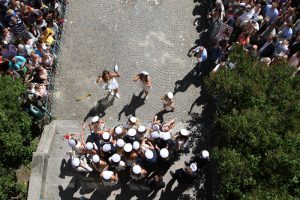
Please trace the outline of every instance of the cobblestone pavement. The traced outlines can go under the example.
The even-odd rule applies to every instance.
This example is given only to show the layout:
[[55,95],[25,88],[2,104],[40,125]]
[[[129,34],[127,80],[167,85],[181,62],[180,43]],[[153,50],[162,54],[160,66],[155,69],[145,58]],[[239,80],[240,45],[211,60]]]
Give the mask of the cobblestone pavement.
[[[175,112],[164,114],[164,121],[175,117],[177,129],[181,128],[190,117],[189,112],[201,112],[202,105],[196,102],[201,90],[198,80],[189,73],[195,66],[195,59],[187,57],[187,53],[193,45],[198,36],[193,25],[193,12],[195,5],[192,0],[114,0],[110,1],[80,0],[70,0],[66,17],[65,34],[59,61],[60,65],[56,79],[54,95],[53,113],[58,121],[58,131],[49,157],[44,194],[44,199],[48,200],[65,199],[79,199],[82,195],[88,199],[165,199],[169,198],[176,199],[183,190],[175,185],[168,184],[170,177],[167,173],[164,179],[168,187],[153,194],[148,194],[142,185],[129,184],[114,191],[102,189],[97,186],[97,181],[83,175],[74,176],[74,173],[66,173],[65,164],[63,158],[67,159],[66,153],[68,146],[60,137],[67,132],[79,132],[82,121],[95,114],[101,114],[109,125],[114,125],[125,122],[128,115],[133,114],[139,118],[145,123],[151,120],[155,114],[163,108],[160,96],[169,91],[175,91]],[[113,70],[114,64],[118,64],[121,75],[118,79],[121,98],[113,101],[111,96],[107,101],[106,92],[94,82],[103,69]],[[133,75],[144,69],[149,72],[154,84],[147,100],[143,102],[139,97],[140,89],[137,84],[132,81]],[[172,166],[172,170],[183,166],[183,161],[188,159],[190,155],[185,155]],[[76,102],[76,98],[84,95],[91,92],[92,96]]]
[[[121,1],[117,0],[107,1],[81,0],[71,0],[67,14],[64,41],[60,58],[60,66],[56,80],[56,86],[54,94],[54,114],[57,119],[71,119],[84,120],[92,108],[102,112],[106,119],[114,122],[120,118],[122,122],[130,114],[134,114],[143,120],[149,121],[162,107],[160,96],[169,91],[173,91],[176,81],[183,79],[194,66],[195,59],[186,56],[190,48],[194,46],[194,42],[198,36],[193,25],[194,18],[192,14],[195,5],[192,0],[133,0]],[[199,95],[200,88],[192,84],[183,87],[183,92],[178,92],[175,96],[176,112],[165,115],[165,119],[176,117],[177,121],[186,121],[190,107]],[[103,69],[112,70],[115,64],[119,65],[121,76],[118,80],[120,88],[121,99],[116,99],[113,103],[105,100],[106,93],[95,81],[97,76],[101,74]],[[146,101],[141,101],[138,96],[140,89],[137,83],[132,82],[133,75],[144,69],[149,72],[154,84],[149,97]],[[91,97],[75,102],[76,98],[84,95],[91,92]],[[202,109],[196,107],[191,111],[198,112]]]

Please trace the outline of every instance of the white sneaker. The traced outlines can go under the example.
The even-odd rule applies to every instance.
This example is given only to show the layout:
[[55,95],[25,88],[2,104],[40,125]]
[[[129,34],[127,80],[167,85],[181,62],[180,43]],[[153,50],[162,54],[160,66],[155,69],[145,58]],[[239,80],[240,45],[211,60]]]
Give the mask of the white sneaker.
[[115,94],[112,90],[110,93],[113,97]]
[[120,95],[117,93],[114,95],[118,98],[120,98]]

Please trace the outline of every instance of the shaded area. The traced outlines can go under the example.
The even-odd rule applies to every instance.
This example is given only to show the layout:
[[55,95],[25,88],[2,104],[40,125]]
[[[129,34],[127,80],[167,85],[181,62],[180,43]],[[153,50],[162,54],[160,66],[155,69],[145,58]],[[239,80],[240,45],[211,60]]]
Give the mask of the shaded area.
[[[152,173],[149,177],[144,180],[136,181],[131,179],[129,174],[126,170],[122,172],[119,172],[119,177],[120,179],[118,184],[114,186],[110,187],[106,187],[100,184],[99,173],[94,171],[90,173],[82,173],[74,171],[71,166],[71,162],[63,159],[60,166],[61,173],[59,177],[64,179],[66,175],[67,176],[73,176],[68,185],[64,190],[62,185],[58,186],[59,191],[59,195],[62,200],[68,200],[73,199],[77,200],[81,199],[73,197],[76,192],[78,192],[82,195],[92,193],[91,198],[82,197],[82,199],[91,199],[89,200],[104,199],[111,198],[111,194],[114,190],[121,189],[120,194],[117,194],[114,199],[119,200],[126,200],[135,197],[140,200],[148,199],[152,199],[157,196],[158,191],[162,188],[155,186],[151,185],[150,182],[154,177],[156,173]],[[193,185],[189,184],[179,183],[172,191],[171,189],[174,184],[176,180],[175,179],[171,179],[163,190],[159,199],[167,199],[171,197],[173,199],[190,199],[185,197],[181,194],[186,190]],[[168,170],[166,169],[163,174]]]
[[142,97],[143,92],[140,92],[139,95],[135,96],[137,95],[133,94],[131,100],[129,104],[124,105],[123,109],[119,112],[118,117],[119,122],[123,113],[124,113],[126,117],[130,115],[136,116],[136,110],[140,107],[145,104],[145,99],[143,98]]
[[110,93],[108,93],[106,97],[99,100],[97,102],[96,106],[95,106],[91,109],[90,110],[84,119],[85,122],[89,117],[92,117],[98,115],[100,117],[104,117],[106,114],[105,110],[114,104],[115,96],[112,97],[110,101],[109,99]]
[[[182,80],[178,80],[175,85],[174,92],[184,92],[192,83],[197,87],[201,86],[199,96],[192,104],[188,113],[192,117],[188,122],[187,120],[188,127],[191,131],[194,138],[194,144],[195,146],[193,151],[194,157],[198,157],[202,150],[208,150],[210,153],[213,146],[212,142],[214,137],[213,126],[214,118],[214,114],[216,110],[216,100],[208,94],[205,85],[205,78],[208,76],[214,65],[213,61],[211,59],[212,47],[211,32],[212,34],[213,25],[207,17],[212,7],[213,1],[203,0],[205,1],[194,0],[196,4],[192,15],[200,15],[200,17],[196,18],[194,22],[197,32],[200,32],[199,38],[195,42],[196,46],[191,49],[188,53],[189,54],[193,48],[200,45],[205,47],[207,49],[208,57],[207,61],[200,64],[202,65],[197,64],[194,69],[185,76]],[[217,186],[218,180],[216,167],[212,159],[201,171],[201,173],[194,183],[195,193],[196,199],[217,199],[214,195],[217,190]],[[194,113],[192,108],[202,106],[202,113]]]

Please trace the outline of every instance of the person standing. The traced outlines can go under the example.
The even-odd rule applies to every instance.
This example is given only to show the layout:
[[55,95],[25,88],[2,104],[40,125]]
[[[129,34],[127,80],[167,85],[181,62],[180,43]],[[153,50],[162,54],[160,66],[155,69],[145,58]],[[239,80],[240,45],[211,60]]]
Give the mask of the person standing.
[[207,60],[207,50],[202,46],[198,46],[196,47],[190,51],[190,53],[188,53],[189,57],[191,53],[195,56],[198,62],[199,63],[203,62]]
[[163,110],[159,111],[162,112],[167,112],[174,111],[175,107],[174,106],[174,102],[173,100],[174,96],[172,92],[169,92],[166,94],[162,97],[161,98],[162,102],[163,100]]
[[148,94],[152,86],[152,82],[149,76],[149,73],[145,71],[140,71],[142,72],[138,74],[134,77],[133,81],[135,82],[139,80],[140,80],[140,85],[142,88],[142,93],[143,91],[142,97],[145,93],[144,99],[146,100],[148,98]]
[[119,86],[115,78],[118,77],[120,77],[120,75],[117,68],[118,68],[116,64],[114,71],[115,72],[112,72],[105,70],[101,73],[103,74],[97,77],[96,83],[104,83],[103,88],[104,88],[109,91],[111,95],[115,95],[118,98],[120,98],[119,91]]

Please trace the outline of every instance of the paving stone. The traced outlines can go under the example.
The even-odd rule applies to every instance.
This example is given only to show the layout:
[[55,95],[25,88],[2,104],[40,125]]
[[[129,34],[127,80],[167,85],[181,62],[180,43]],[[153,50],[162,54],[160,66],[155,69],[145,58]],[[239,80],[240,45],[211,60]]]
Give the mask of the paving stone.
[[[67,160],[68,144],[61,138],[66,132],[79,132],[81,124],[95,106],[102,105],[96,109],[103,114],[107,124],[113,126],[126,121],[128,115],[135,114],[146,125],[162,107],[160,96],[170,91],[174,91],[176,81],[184,79],[194,66],[195,59],[186,56],[198,36],[193,25],[194,18],[192,12],[195,6],[193,1],[163,0],[120,0],[106,1],[84,0],[70,0],[66,17],[64,41],[59,57],[60,64],[56,78],[54,95],[53,112],[58,121],[57,130],[49,157],[44,194],[44,199],[78,199],[83,196],[88,199],[174,199],[184,192],[191,194],[191,190],[181,191],[176,184],[170,185],[154,194],[148,193],[145,186],[132,183],[110,190],[100,187],[96,179],[90,179],[74,172],[67,172],[67,165],[63,159]],[[188,113],[193,103],[199,96],[201,88],[191,80],[186,86],[175,94],[175,112],[164,114],[164,121],[175,117],[176,123],[176,130],[185,127],[185,123],[190,117]],[[112,103],[105,99],[106,93],[95,81],[104,69],[112,70],[115,64],[119,65],[121,77],[117,79],[120,87],[121,99],[115,99]],[[153,81],[153,87],[146,102],[139,100],[138,95],[141,90],[132,80],[133,76],[143,70],[148,71]],[[183,161],[188,160],[191,155],[186,154],[170,168],[173,170],[183,166]],[[91,92],[92,96],[76,102],[76,98],[84,95]],[[192,112],[201,112],[201,106],[193,106]],[[168,184],[171,178],[168,172],[164,177],[164,181]],[[126,105],[132,105],[131,109],[121,112]]]

